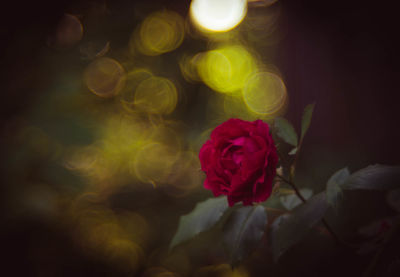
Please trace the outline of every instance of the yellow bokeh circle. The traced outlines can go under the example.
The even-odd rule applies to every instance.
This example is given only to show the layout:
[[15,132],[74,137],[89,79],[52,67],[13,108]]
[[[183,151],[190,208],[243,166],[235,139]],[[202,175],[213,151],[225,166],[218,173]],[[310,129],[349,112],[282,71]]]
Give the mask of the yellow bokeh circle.
[[146,55],[154,56],[169,52],[174,50],[180,46],[184,37],[184,19],[178,14],[171,11],[163,10],[165,11],[159,11],[152,14],[147,17],[140,26],[138,32],[134,35],[132,39],[135,39],[135,44],[140,52]]
[[241,90],[244,86],[248,77],[257,69],[256,63],[251,53],[242,46],[238,45],[229,45],[204,53],[198,64],[198,72],[200,77],[205,84],[216,91],[224,93],[232,93]]
[[86,68],[84,75],[84,79],[86,84],[90,91],[97,95],[101,97],[111,97],[115,95],[123,88],[125,81],[125,72],[121,65],[115,60],[110,58],[103,57],[95,60]]
[[177,103],[178,97],[176,88],[174,84],[169,80],[165,78],[161,77],[151,77],[144,80],[137,86],[134,98],[134,103],[135,107],[139,109],[148,113],[155,114],[168,114],[172,112],[175,108]]
[[279,111],[284,105],[287,97],[287,93],[286,88],[283,81],[278,75],[268,72],[260,72],[251,76],[248,80],[243,90],[243,97],[246,104],[249,109],[254,112],[258,114],[266,115],[270,115],[275,113]]

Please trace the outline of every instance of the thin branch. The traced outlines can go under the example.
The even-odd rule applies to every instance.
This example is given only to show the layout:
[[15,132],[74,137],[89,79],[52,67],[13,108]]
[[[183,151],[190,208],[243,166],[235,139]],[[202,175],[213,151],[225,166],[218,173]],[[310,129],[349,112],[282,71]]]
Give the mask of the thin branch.
[[[337,235],[330,226],[324,218],[321,221],[325,227],[331,235],[335,241],[336,241],[341,244],[351,248],[352,248],[356,247],[346,242],[339,237]],[[297,187],[293,181],[289,180],[288,180],[284,177],[280,175],[277,175],[280,179],[291,186],[294,190],[296,194],[301,200],[304,203],[308,202],[307,201],[302,195]]]

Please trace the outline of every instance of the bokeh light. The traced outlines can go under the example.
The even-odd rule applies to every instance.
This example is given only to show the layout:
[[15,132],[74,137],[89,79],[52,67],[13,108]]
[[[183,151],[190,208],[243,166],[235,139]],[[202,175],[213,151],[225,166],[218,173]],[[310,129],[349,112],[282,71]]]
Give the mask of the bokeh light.
[[246,14],[247,10],[247,0],[192,0],[190,8],[190,15],[192,20],[197,27],[201,30],[207,32],[222,32],[227,31],[234,28],[242,21]]
[[134,44],[142,54],[150,56],[154,56],[169,52],[174,50],[180,46],[184,37],[184,20],[180,15],[172,11],[165,10],[163,11],[155,12],[147,17],[142,23],[139,28],[134,34],[131,39],[131,48]]
[[200,77],[199,77],[197,65],[199,62],[201,58],[202,55],[203,54],[199,53],[193,56],[185,55],[180,59],[179,64],[181,72],[186,81],[191,82],[201,81]]
[[199,169],[201,168],[197,153],[193,151],[182,151],[179,155],[176,161],[172,167],[168,176],[168,186],[165,187],[164,190],[167,194],[176,197],[183,197],[187,195],[197,188],[200,188],[203,182],[203,175]]
[[82,55],[82,58],[85,59],[91,60],[96,58],[101,57],[108,53],[110,49],[110,42],[108,41],[90,41],[86,43],[85,43],[80,46],[79,50]]
[[281,78],[277,75],[273,73],[267,72],[259,72],[250,77],[247,81],[245,86],[243,90],[243,97],[245,102],[250,110],[258,114],[265,115],[269,115],[273,114],[277,112],[283,107],[286,100],[287,93],[286,92],[286,88]]
[[134,101],[135,93],[137,86],[143,81],[153,76],[153,75],[150,70],[139,68],[137,69],[131,70],[126,76],[126,82],[124,87],[119,94],[119,97],[122,104],[125,109],[130,112],[135,112],[136,110],[134,105]]
[[121,90],[124,85],[125,81],[125,72],[121,65],[115,60],[107,57],[103,57],[93,61],[86,69],[84,74],[84,78],[87,86],[93,93],[101,97],[105,97],[106,98],[114,96]]
[[168,114],[172,112],[175,108],[177,104],[178,96],[176,88],[174,84],[169,80],[165,78],[161,77],[151,77],[144,80],[137,86],[134,98],[134,103],[136,108],[140,110],[144,111],[148,113],[159,114]]
[[252,54],[244,47],[240,45],[229,45],[203,53],[198,64],[198,71],[201,78],[204,83],[211,88],[216,91],[224,93],[231,93],[236,92],[242,89],[248,77],[257,70],[257,64]]
[[78,43],[82,39],[83,35],[83,27],[79,19],[74,15],[69,14],[65,14],[60,20],[55,31],[55,34],[48,39],[48,45],[55,48],[60,49],[70,48]]
[[166,181],[172,167],[175,162],[179,156],[179,151],[177,154],[176,149],[159,143],[150,143],[139,150],[135,157],[135,160],[133,164],[133,168],[136,175],[139,179],[145,183],[149,183],[156,187],[161,183],[163,183]]
[[[75,227],[74,232],[76,239],[84,253],[87,255],[94,256],[117,267],[120,271],[133,273],[137,270],[143,261],[144,257],[144,250],[143,246],[146,245],[145,237],[141,236],[132,236],[132,234],[142,234],[148,232],[148,225],[144,218],[137,214],[123,214],[121,217],[102,204],[98,196],[94,194],[84,194],[76,200],[71,213],[73,222]],[[132,228],[127,228],[126,221],[140,230],[133,231]]]

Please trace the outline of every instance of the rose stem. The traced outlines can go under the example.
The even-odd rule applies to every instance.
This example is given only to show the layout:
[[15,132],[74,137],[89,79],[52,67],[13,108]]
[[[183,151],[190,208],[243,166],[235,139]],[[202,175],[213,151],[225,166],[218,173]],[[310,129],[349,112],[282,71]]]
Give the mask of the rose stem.
[[[282,177],[284,176],[279,176],[282,180],[290,185],[294,190],[296,194],[301,200],[304,204],[305,203],[307,202],[305,198],[304,198],[297,187],[294,182],[295,171],[298,158],[303,141],[304,137],[300,137],[299,144],[298,142],[297,148],[296,155],[295,153],[294,159],[290,168],[289,177],[289,181]],[[337,243],[342,244],[348,247],[353,247],[347,243],[339,237],[337,235],[330,226],[324,218],[322,218],[321,221],[333,238]]]
[[[335,240],[339,243],[345,245],[345,246],[353,248],[353,246],[344,241],[336,235],[336,234],[324,218],[321,221],[325,227],[334,239]],[[277,175],[280,179],[291,186],[294,190],[297,196],[300,198],[303,203],[306,203],[307,201],[302,195],[295,184],[295,183],[287,179],[280,175]]]

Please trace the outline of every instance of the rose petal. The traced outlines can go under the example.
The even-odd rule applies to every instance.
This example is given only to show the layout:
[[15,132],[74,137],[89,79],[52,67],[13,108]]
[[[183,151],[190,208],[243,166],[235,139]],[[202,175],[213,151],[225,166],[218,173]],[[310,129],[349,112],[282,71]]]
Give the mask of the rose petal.
[[199,158],[201,163],[201,168],[203,171],[207,171],[207,168],[212,165],[212,163],[211,159],[214,151],[216,151],[213,148],[213,144],[211,140],[207,140],[205,144],[201,147],[199,154]]

